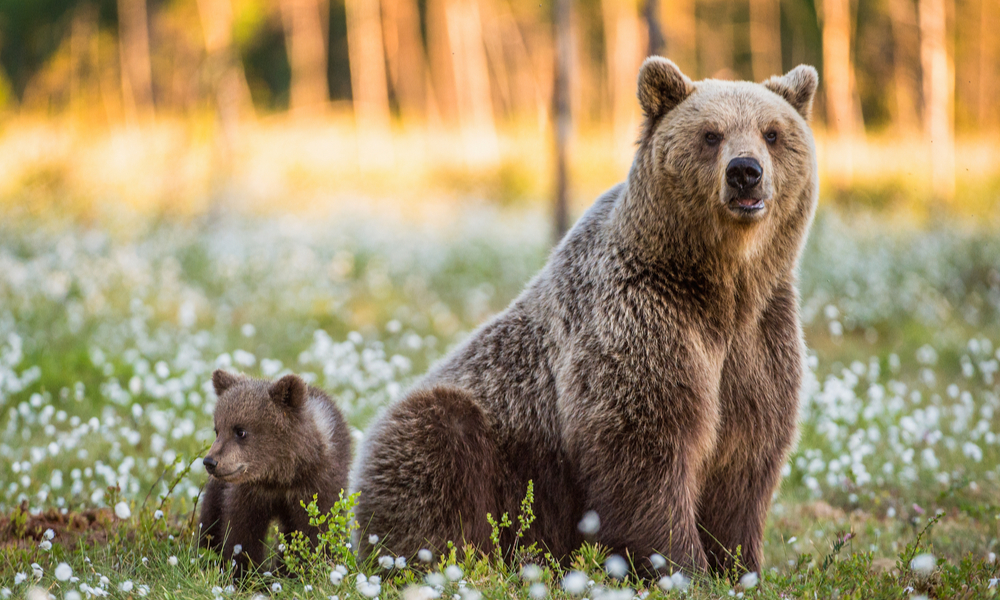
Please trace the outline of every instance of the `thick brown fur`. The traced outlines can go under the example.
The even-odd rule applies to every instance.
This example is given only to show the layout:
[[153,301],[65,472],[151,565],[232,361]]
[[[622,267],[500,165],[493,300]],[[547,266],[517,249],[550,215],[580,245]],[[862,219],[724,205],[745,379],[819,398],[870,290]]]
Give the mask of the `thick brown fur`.
[[[218,399],[214,416],[217,438],[203,461],[211,474],[207,483],[200,515],[202,543],[221,552],[225,561],[234,561],[239,576],[252,565],[259,566],[264,559],[264,540],[270,523],[277,519],[281,533],[301,531],[315,541],[319,529],[311,525],[301,502],[310,503],[315,494],[320,512],[328,512],[346,487],[351,457],[351,438],[345,421],[330,397],[320,390],[309,386],[297,375],[288,375],[273,383],[216,370],[212,379]],[[238,544],[242,552],[233,552]]]
[[[650,569],[649,555],[657,551],[688,572],[729,570],[738,547],[743,567],[759,571],[764,520],[796,428],[803,349],[795,285],[797,263],[816,204],[817,176],[813,138],[807,122],[818,79],[812,67],[802,67],[763,83],[688,80],[669,60],[653,56],[642,65],[638,93],[646,121],[628,180],[605,193],[564,238],[545,267],[516,301],[432,369],[415,390],[386,410],[366,436],[351,482],[362,493],[357,509],[362,557],[373,552],[366,535],[376,533],[388,552],[410,556],[425,547],[440,551],[447,540],[489,546],[486,512],[516,514],[529,480],[533,480],[535,521],[523,543],[540,542],[556,556],[565,556],[585,539],[576,526],[586,511],[597,511],[602,526],[592,539]],[[764,171],[756,191],[765,208],[752,213],[739,210],[740,195],[727,181],[726,168],[735,157],[753,157]]]

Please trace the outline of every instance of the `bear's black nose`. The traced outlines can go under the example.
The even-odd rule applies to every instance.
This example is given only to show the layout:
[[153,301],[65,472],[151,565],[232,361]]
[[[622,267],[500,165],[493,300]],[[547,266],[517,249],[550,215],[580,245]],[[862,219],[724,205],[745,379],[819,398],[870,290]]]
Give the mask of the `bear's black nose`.
[[206,470],[209,474],[213,474],[215,471],[218,464],[216,460],[208,456],[203,459],[203,465],[205,466]]
[[726,176],[728,184],[738,190],[743,191],[756,186],[760,181],[762,174],[762,169],[759,162],[755,158],[747,157],[737,157],[730,161],[727,167]]

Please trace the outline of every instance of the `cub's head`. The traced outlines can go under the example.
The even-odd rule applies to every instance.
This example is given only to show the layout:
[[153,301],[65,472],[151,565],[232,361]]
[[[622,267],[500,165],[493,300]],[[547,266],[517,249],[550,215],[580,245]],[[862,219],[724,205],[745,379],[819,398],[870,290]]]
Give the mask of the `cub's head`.
[[289,477],[296,461],[293,455],[301,445],[302,432],[297,424],[302,420],[300,414],[308,396],[307,384],[297,375],[288,375],[273,383],[217,370],[213,373],[212,380],[218,400],[215,410],[214,422],[217,438],[202,462],[210,475],[230,483],[279,482]]
[[720,236],[735,228],[743,230],[771,221],[778,223],[801,216],[805,225],[811,216],[816,194],[816,173],[814,145],[808,122],[818,82],[817,70],[809,66],[800,66],[781,77],[773,77],[762,84],[708,80],[692,82],[670,60],[654,56],[646,59],[639,74],[638,97],[645,116],[645,125],[638,156],[647,192],[657,203],[676,205],[657,207],[663,210],[684,210],[699,220],[712,223]]

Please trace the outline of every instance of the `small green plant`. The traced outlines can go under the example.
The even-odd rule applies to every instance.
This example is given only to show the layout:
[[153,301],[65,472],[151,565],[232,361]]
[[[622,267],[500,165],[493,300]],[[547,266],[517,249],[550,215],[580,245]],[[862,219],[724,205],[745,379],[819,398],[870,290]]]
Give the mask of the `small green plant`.
[[309,524],[320,529],[314,544],[308,535],[300,531],[294,531],[288,536],[279,533],[279,544],[285,545],[284,564],[290,573],[306,579],[330,559],[352,570],[356,569],[356,559],[350,544],[352,532],[358,527],[353,517],[353,510],[360,493],[348,495],[341,491],[339,498],[328,513],[322,514],[317,505],[317,495],[313,496],[312,501],[308,504],[300,502],[309,517]]
[[517,562],[526,560],[539,554],[536,542],[524,548],[522,542],[525,535],[529,530],[536,517],[533,512],[534,495],[533,486],[533,480],[528,480],[526,494],[520,503],[520,509],[517,518],[519,526],[515,534],[515,538],[509,551],[505,552],[501,543],[502,530],[511,528],[513,524],[508,513],[504,512],[498,521],[488,512],[486,518],[491,527],[491,541],[494,547],[494,557],[499,562],[503,562],[505,556]]

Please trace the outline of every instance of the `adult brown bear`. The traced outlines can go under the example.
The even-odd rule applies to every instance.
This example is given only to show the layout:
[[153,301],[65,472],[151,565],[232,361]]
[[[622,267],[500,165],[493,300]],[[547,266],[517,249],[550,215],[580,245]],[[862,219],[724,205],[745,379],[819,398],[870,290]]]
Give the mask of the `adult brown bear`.
[[762,83],[710,81],[692,82],[669,60],[651,56],[639,74],[638,97],[646,118],[629,178],[600,197],[555,250],[548,263],[517,300],[431,370],[411,393],[388,408],[370,429],[357,460],[352,486],[362,493],[357,508],[362,556],[372,553],[368,534],[376,534],[388,552],[409,557],[422,548],[440,550],[448,540],[489,545],[488,513],[516,512],[529,480],[533,480],[535,521],[522,543],[538,541],[558,557],[569,553],[585,539],[577,524],[588,511],[596,511],[601,527],[590,538],[649,567],[648,557],[658,552],[687,572],[729,569],[738,548],[744,568],[759,571],[764,520],[784,461],[795,436],[803,349],[795,286],[797,263],[817,201],[817,173],[814,145],[808,121],[818,78],[814,68],[805,65]]

